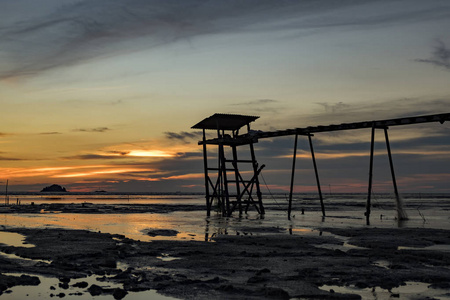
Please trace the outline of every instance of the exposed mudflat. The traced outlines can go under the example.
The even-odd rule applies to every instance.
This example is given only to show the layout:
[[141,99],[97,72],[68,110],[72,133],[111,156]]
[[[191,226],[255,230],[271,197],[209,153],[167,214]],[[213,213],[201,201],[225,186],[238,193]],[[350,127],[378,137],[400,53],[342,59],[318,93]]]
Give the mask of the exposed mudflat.
[[104,204],[82,203],[40,203],[42,204],[30,205],[16,205],[0,207],[0,213],[4,214],[13,213],[55,213],[53,212],[62,213],[98,214],[105,214],[118,213],[122,214],[133,213],[167,213],[177,211],[186,211],[203,210],[204,206],[199,205],[163,204]]
[[[14,285],[34,285],[39,284],[33,274],[59,278],[61,287],[73,286],[73,279],[86,277],[94,274],[104,276],[103,280],[121,284],[124,288],[107,289],[78,280],[76,284],[80,294],[102,295],[111,294],[116,299],[126,298],[129,292],[155,289],[162,294],[185,299],[288,299],[292,298],[307,299],[359,299],[360,295],[339,293],[333,290],[321,290],[320,286],[355,286],[359,288],[372,288],[379,287],[389,290],[409,282],[430,283],[430,289],[444,290],[443,297],[450,297],[450,252],[433,249],[437,245],[450,245],[450,231],[433,229],[335,228],[321,229],[325,234],[293,235],[277,232],[276,228],[246,228],[246,232],[255,232],[255,234],[219,235],[205,241],[163,241],[141,242],[118,235],[80,230],[11,228],[3,227],[4,231],[16,232],[26,236],[26,242],[36,247],[22,247],[0,244],[0,252],[9,253],[28,260],[20,259],[13,256],[0,256],[0,295]],[[175,234],[169,231],[148,231],[154,234]],[[357,247],[341,250],[345,242]],[[28,274],[23,276],[4,275],[10,273]],[[401,296],[392,292],[394,298]]]

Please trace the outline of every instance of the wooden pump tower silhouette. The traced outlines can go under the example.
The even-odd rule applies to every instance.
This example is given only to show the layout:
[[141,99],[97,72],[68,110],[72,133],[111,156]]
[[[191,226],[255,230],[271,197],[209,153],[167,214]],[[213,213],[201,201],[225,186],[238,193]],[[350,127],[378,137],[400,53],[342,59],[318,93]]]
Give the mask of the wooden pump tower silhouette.
[[[258,176],[265,165],[259,166],[256,160],[254,148],[253,144],[259,140],[254,138],[249,124],[260,117],[252,116],[228,114],[219,114],[217,113],[192,126],[193,129],[203,129],[203,140],[198,143],[203,146],[204,172],[205,179],[206,199],[207,215],[209,216],[215,203],[223,216],[229,216],[237,209],[241,215],[244,210],[246,213],[250,206],[253,206],[259,214],[265,214]],[[208,158],[207,145],[215,145],[218,147],[217,158],[217,166],[210,166]],[[238,159],[238,147],[249,145],[250,155],[247,159]],[[210,139],[206,140],[206,130],[213,130],[217,131],[217,138]],[[240,131],[242,127],[246,128],[246,134],[240,136]]]
[[[368,191],[365,216],[368,225],[371,211],[371,202],[375,136],[375,130],[380,128],[384,131],[386,146],[397,205],[398,218],[402,219],[400,207],[401,203],[397,187],[388,134],[388,128],[393,127],[435,122],[442,124],[446,121],[450,121],[450,113],[446,113],[389,119],[337,124],[338,125],[314,126],[272,131],[250,131],[250,123],[254,121],[260,117],[231,114],[220,114],[216,113],[196,124],[191,128],[203,130],[203,139],[198,143],[203,146],[204,170],[206,197],[207,215],[209,216],[215,199],[219,211],[221,211],[223,216],[229,216],[238,208],[240,214],[247,211],[250,205],[254,206],[260,215],[265,213],[262,201],[262,197],[258,178],[264,165],[259,166],[255,157],[254,144],[260,139],[287,136],[295,136],[288,210],[288,218],[290,218],[293,195],[294,179],[298,136],[307,136],[309,141],[311,153],[322,211],[322,215],[325,216],[325,211],[316,162],[312,142],[312,136],[323,132],[344,131],[362,129],[371,129],[369,176]],[[207,145],[214,145],[218,147],[216,168],[209,165]],[[250,155],[248,159],[238,159],[237,148],[248,144],[250,148]],[[217,130],[217,138],[206,139],[206,130]],[[240,133],[241,127],[246,127],[247,132]],[[248,165],[247,170],[243,169],[243,165]]]

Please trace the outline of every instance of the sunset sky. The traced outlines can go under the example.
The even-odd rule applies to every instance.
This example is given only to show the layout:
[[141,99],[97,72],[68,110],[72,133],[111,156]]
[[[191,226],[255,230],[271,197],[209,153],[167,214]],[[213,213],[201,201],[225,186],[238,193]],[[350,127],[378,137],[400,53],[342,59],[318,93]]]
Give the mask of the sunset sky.
[[[201,147],[196,144],[202,133],[189,127],[215,113],[231,113],[261,116],[251,127],[258,130],[272,130],[450,112],[450,1],[428,0],[340,0],[249,0],[243,1],[171,0],[0,0],[0,183],[3,187],[8,179],[11,191],[38,191],[49,184],[61,184],[71,191],[150,192],[203,192],[204,188]],[[450,192],[450,123],[394,127],[389,131],[400,192]],[[327,192],[363,192],[367,191],[370,139],[370,130],[363,130],[316,134],[313,139],[322,183]],[[288,189],[294,137],[261,140],[256,146],[258,161],[267,165],[262,174],[272,192],[282,192]],[[296,192],[315,192],[315,180],[306,137],[300,139],[296,178]],[[383,134],[380,130],[377,135],[374,181],[374,192],[392,192]]]

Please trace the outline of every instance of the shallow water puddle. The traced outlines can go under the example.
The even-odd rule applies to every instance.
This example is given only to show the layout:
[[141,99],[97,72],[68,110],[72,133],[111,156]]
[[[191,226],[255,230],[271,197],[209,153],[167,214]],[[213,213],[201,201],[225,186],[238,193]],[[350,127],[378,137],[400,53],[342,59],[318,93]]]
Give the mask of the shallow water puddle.
[[10,259],[16,259],[28,262],[41,263],[51,264],[53,262],[49,260],[33,259],[27,258],[15,255],[16,254],[11,254],[3,252],[0,252],[0,256]]
[[[17,233],[0,231],[0,243],[10,246],[17,247],[33,248],[36,245],[26,243],[24,240],[25,240],[25,236]],[[48,260],[43,260],[26,258],[15,255],[16,254],[7,253],[0,251],[0,256],[10,259],[18,259],[24,261],[30,262],[34,262],[36,263],[41,262],[50,264],[52,262]]]
[[182,258],[177,257],[173,257],[168,254],[164,253],[161,253],[161,256],[156,257],[156,258],[161,260],[164,261],[171,261],[180,259]]
[[[89,287],[93,284],[97,285],[103,288],[122,288],[122,285],[111,282],[106,282],[98,280],[99,277],[93,276],[85,278],[71,279],[69,283],[69,288],[65,289],[59,286],[60,282],[58,278],[48,277],[30,274],[26,274],[26,275],[38,277],[42,283],[37,286],[15,286],[4,292],[1,296],[1,300],[34,299],[43,299],[60,298],[72,300],[101,299],[115,299],[111,294],[104,294],[93,297],[87,290],[87,288],[75,287],[72,285],[83,282],[87,282]],[[176,298],[160,295],[154,290],[148,290],[150,291],[134,292],[130,292],[122,299],[145,300],[151,299],[160,300],[175,300]],[[21,273],[8,273],[4,275],[17,276],[21,276]]]
[[441,289],[433,289],[429,288],[430,283],[416,282],[406,282],[405,285],[394,288],[390,291],[379,287],[361,289],[354,286],[336,286],[324,285],[319,288],[325,291],[333,291],[337,293],[348,294],[355,294],[360,295],[362,299],[375,300],[402,299],[422,299],[426,298],[441,299],[450,299],[448,295],[448,291]]
[[386,269],[389,269],[390,264],[391,263],[385,260],[377,260],[379,261],[375,261],[372,265]]
[[418,251],[423,250],[421,251],[427,250],[445,252],[450,252],[450,245],[446,245],[442,244],[443,245],[434,245],[426,247],[412,247],[400,246],[396,249],[401,250],[416,250]]
[[319,230],[308,228],[293,228],[288,230],[293,234],[299,235],[303,235],[324,236],[333,237],[342,242],[344,244],[338,245],[340,244],[320,244],[314,245],[314,247],[327,249],[334,250],[340,250],[344,252],[346,252],[350,250],[351,249],[367,249],[367,248],[356,246],[349,243],[348,242],[349,238],[347,237],[342,236]]
[[0,231],[0,243],[10,246],[17,247],[21,247],[30,248],[35,247],[35,245],[26,243],[25,240],[25,236],[18,233],[10,232]]
[[345,242],[341,245],[333,244],[317,244],[313,245],[314,247],[327,249],[332,250],[339,250],[345,252],[346,252],[352,249],[366,249],[368,248],[359,247]]

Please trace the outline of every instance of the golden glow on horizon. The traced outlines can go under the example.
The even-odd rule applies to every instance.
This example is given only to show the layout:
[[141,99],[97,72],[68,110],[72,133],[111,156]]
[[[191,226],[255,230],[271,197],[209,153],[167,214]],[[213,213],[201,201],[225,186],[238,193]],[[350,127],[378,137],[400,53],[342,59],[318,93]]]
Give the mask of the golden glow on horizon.
[[50,177],[55,178],[60,178],[77,177],[81,177],[97,175],[108,174],[116,174],[125,173],[138,172],[142,172],[155,171],[152,169],[146,169],[131,168],[127,169],[119,169],[105,170],[88,172],[80,173],[65,174],[59,175],[54,175]]
[[[60,167],[36,168],[0,168],[0,172],[6,175],[5,177],[9,178],[32,177],[47,176],[51,178],[62,178],[77,177],[97,175],[108,174],[130,173],[135,172],[156,172],[156,169],[146,168],[122,168],[112,165],[80,165],[82,166]],[[92,168],[99,169],[97,170],[80,172],[76,170],[94,169]],[[60,172],[62,171],[69,171],[67,172]]]
[[204,174],[202,173],[189,173],[191,174],[176,175],[167,177],[164,177],[161,179],[168,180],[187,179],[195,179],[204,178]]
[[161,150],[131,150],[130,152],[125,155],[129,156],[146,157],[173,157],[174,155]]

